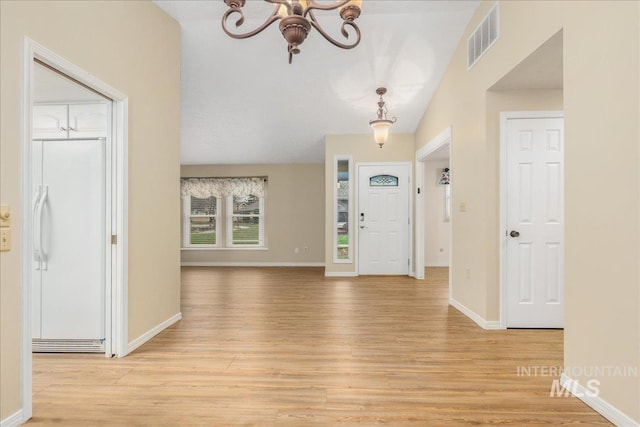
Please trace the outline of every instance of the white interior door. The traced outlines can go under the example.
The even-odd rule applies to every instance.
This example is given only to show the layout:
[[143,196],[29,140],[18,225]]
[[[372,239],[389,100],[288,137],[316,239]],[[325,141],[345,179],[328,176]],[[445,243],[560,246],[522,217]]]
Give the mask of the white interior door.
[[368,275],[404,275],[409,274],[409,207],[410,173],[408,165],[358,165],[358,198],[359,208],[357,221],[358,227],[358,264],[359,274]]
[[531,119],[507,119],[507,223],[506,282],[507,309],[507,327],[557,328],[563,327],[564,309],[563,299],[564,289],[564,228],[563,156],[564,146],[562,118],[535,118]]
[[62,140],[34,141],[33,159],[34,181],[34,241],[33,326],[33,338],[45,340],[103,340],[105,336],[105,163],[105,138],[88,140]]

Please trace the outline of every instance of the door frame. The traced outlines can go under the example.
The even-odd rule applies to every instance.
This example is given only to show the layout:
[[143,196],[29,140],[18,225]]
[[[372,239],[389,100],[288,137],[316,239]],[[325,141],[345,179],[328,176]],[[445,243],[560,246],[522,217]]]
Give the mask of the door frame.
[[[354,182],[355,190],[355,199],[354,224],[358,222],[358,213],[360,210],[360,193],[359,189],[360,181],[360,166],[403,166],[407,167],[409,180],[408,187],[409,221],[408,228],[408,249],[409,263],[407,275],[412,277],[414,264],[413,255],[413,232],[412,234],[414,220],[413,217],[413,200],[412,183],[413,179],[412,162],[357,162]],[[355,227],[354,239],[356,243],[354,252],[355,260],[355,270],[357,275],[360,275],[359,266],[359,227]]]
[[[499,191],[499,227],[498,232],[499,252],[499,289],[500,303],[499,301],[500,312],[499,329],[507,329],[507,242],[508,242],[506,233],[507,229],[507,145],[508,141],[507,126],[508,120],[515,119],[533,119],[556,118],[564,118],[564,112],[560,110],[547,110],[545,111],[506,111],[500,113],[500,130]],[[563,168],[564,166],[564,155],[563,157]],[[563,200],[565,196],[563,191]]]
[[[449,164],[452,165],[452,152],[451,148],[452,136],[452,127],[449,126],[432,139],[424,146],[416,152],[415,166],[416,172],[416,194],[415,251],[416,261],[415,278],[421,280],[425,279],[424,268],[425,270],[425,214],[424,197],[425,175],[425,163],[430,155],[442,147],[449,146]],[[453,240],[452,236],[453,226],[453,208],[449,221],[449,295],[451,297],[453,252]],[[453,184],[451,181],[450,186],[451,196],[453,196]]]
[[32,260],[30,242],[32,220],[30,195],[32,186],[31,163],[32,116],[34,79],[34,59],[38,60],[65,74],[108,98],[112,99],[111,144],[112,149],[106,164],[112,166],[106,172],[106,178],[111,180],[111,199],[109,216],[112,220],[112,234],[117,236],[117,244],[111,246],[111,265],[105,266],[111,283],[105,283],[111,292],[111,298],[106,299],[106,317],[110,320],[105,325],[106,338],[105,343],[106,351],[119,357],[126,356],[128,349],[128,303],[127,258],[128,240],[127,236],[128,206],[128,97],[122,93],[37,42],[25,37],[23,55],[22,86],[21,137],[22,152],[21,163],[22,170],[21,185],[23,219],[22,224],[22,254],[21,303],[22,322],[21,333],[21,382],[23,421],[32,418],[32,353],[31,330],[31,280]]

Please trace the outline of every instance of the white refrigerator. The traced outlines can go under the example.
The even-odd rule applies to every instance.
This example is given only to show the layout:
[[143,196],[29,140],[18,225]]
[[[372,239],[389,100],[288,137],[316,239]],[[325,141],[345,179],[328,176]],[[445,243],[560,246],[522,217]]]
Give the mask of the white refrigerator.
[[32,326],[33,352],[103,352],[105,337],[105,260],[106,242],[105,195],[105,138],[94,139],[34,140],[32,153],[33,185],[32,239],[33,253],[32,288]]

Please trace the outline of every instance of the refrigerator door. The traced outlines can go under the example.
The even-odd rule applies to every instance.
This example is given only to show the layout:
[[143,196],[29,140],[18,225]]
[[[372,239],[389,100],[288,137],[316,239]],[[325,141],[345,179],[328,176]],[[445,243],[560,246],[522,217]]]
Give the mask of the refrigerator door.
[[41,317],[40,321],[41,339],[52,340],[99,340],[105,337],[104,313],[105,275],[105,202],[104,139],[85,140],[59,140],[42,142],[42,189],[47,195],[41,210],[41,240],[33,239],[40,242],[40,255],[43,261],[39,272],[42,277],[40,291]]

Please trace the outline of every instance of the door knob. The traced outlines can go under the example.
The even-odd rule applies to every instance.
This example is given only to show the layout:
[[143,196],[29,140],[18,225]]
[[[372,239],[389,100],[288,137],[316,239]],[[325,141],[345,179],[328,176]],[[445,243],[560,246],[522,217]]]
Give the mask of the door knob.
[[510,236],[516,238],[514,237],[519,237],[520,235],[521,234],[517,231],[513,230],[509,233]]

